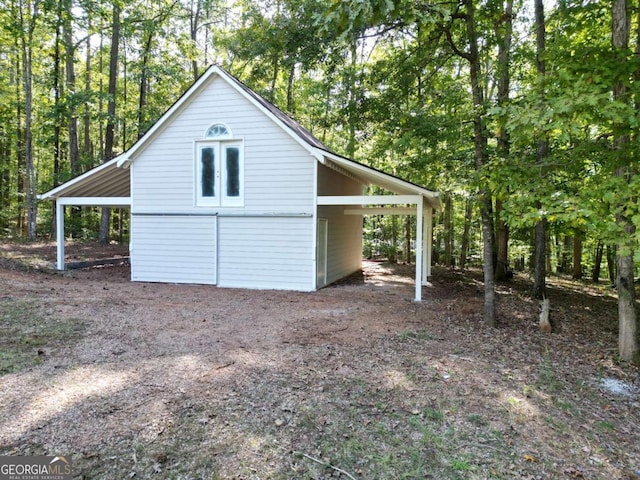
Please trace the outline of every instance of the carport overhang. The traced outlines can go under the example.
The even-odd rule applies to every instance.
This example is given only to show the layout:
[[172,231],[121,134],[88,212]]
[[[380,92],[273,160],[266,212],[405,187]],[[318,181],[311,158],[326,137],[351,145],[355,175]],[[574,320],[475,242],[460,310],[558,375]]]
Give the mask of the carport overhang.
[[[415,301],[422,301],[422,287],[427,285],[431,270],[432,230],[433,222],[432,210],[422,195],[377,195],[373,196],[317,196],[317,206],[343,206],[347,207],[356,206],[358,208],[345,208],[343,214],[348,215],[369,215],[392,214],[416,215],[416,226],[415,249],[416,253],[415,286]],[[412,207],[389,207],[389,205],[416,205]]]
[[64,206],[84,206],[122,208],[131,208],[130,183],[130,169],[118,167],[119,156],[109,161],[37,197],[41,200],[54,200],[56,204],[56,230],[57,250],[56,269],[65,270],[64,254],[65,246],[64,223]]
[[316,155],[320,162],[330,168],[361,182],[366,185],[376,185],[394,194],[388,195],[337,196],[318,196],[316,202],[318,206],[345,206],[343,215],[416,215],[416,234],[415,241],[416,261],[415,284],[415,301],[422,301],[422,286],[428,285],[428,278],[431,274],[433,210],[441,210],[441,203],[438,193],[424,188],[407,181],[353,161],[349,159],[321,149],[316,149]]

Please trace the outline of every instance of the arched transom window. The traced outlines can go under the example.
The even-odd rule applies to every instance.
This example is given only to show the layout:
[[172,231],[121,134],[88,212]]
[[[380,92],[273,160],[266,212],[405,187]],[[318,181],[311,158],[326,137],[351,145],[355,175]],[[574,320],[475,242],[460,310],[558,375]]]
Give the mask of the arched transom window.
[[228,127],[223,124],[213,124],[207,131],[205,135],[205,139],[224,139],[232,137],[231,132]]

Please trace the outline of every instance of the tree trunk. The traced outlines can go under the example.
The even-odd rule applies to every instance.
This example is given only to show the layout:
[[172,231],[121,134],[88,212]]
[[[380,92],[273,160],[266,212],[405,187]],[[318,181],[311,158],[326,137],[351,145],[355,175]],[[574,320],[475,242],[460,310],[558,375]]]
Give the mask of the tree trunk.
[[295,114],[295,110],[293,90],[294,86],[295,76],[295,62],[292,63],[289,69],[287,85],[287,112],[291,114]]
[[[61,15],[64,15],[63,28],[65,51],[66,93],[68,101],[68,108],[66,112],[68,119],[68,148],[70,171],[74,177],[81,173],[79,148],[78,141],[78,120],[75,97],[76,89],[75,64],[74,60],[75,52],[75,48],[73,39],[72,22],[72,0],[65,0],[65,8]],[[70,209],[73,220],[71,224],[73,227],[72,233],[74,237],[79,235],[80,231],[81,209],[72,206]]]
[[576,232],[573,238],[573,271],[572,278],[578,280],[582,279],[583,274],[582,263],[582,235],[580,232]]
[[[120,37],[119,33],[120,29],[120,11],[118,3],[114,1],[113,8],[112,33],[111,38],[108,93],[109,97],[107,109],[107,122],[105,136],[105,144],[104,161],[106,162],[113,158],[113,151],[115,135],[115,120],[118,54]],[[100,243],[105,244],[109,242],[110,222],[110,208],[103,207],[101,213],[100,231],[99,238]]]
[[[85,163],[92,157],[92,150],[90,132],[91,118],[90,105],[88,101],[85,101],[85,104],[83,118],[83,146],[82,150]],[[91,12],[87,10],[87,18],[88,30],[86,50],[85,69],[85,95],[87,99],[90,98],[91,90],[91,72],[92,74],[91,63]]]
[[[487,162],[487,134],[483,119],[482,112],[484,105],[484,97],[480,77],[480,61],[475,21],[474,0],[464,0],[467,12],[466,19],[466,27],[469,43],[469,53],[467,57],[469,64],[471,89],[475,110],[473,118],[474,132],[474,155],[477,171],[482,170]],[[483,239],[483,247],[484,305],[484,319],[488,326],[497,326],[495,311],[495,288],[493,259],[494,255],[494,231],[492,217],[492,200],[489,185],[485,183],[481,188],[479,193]]]
[[570,258],[569,253],[572,247],[572,241],[570,235],[564,235],[563,238],[561,256],[561,273],[566,274],[569,272],[569,266]]
[[411,264],[411,249],[412,231],[411,216],[407,215],[405,221],[405,238],[404,247],[405,251],[404,258],[406,264]]
[[[497,98],[499,106],[506,107],[509,101],[510,81],[510,56],[512,39],[513,19],[513,0],[506,0],[504,7],[504,13],[500,18],[495,26],[496,36],[498,40],[498,94]],[[503,281],[507,279],[508,263],[508,251],[509,231],[508,226],[502,217],[502,198],[496,200],[496,209],[495,213],[496,225],[496,264],[495,277],[496,281]],[[498,155],[503,159],[508,159],[510,151],[510,142],[509,133],[506,127],[506,118],[500,118],[498,136]]]
[[546,269],[545,267],[547,274],[548,274],[552,272],[551,256],[552,248],[551,250],[551,245],[550,232],[547,231],[546,238]]
[[444,264],[447,268],[452,266],[453,251],[452,253],[453,240],[452,205],[452,199],[451,194],[448,193],[444,195],[444,230],[443,234],[444,238]]
[[348,122],[347,157],[354,159],[356,147],[356,142],[357,102],[357,95],[356,91],[357,85],[356,76],[357,64],[357,37],[353,37],[350,49],[351,64],[350,65],[347,84],[348,92]]
[[606,245],[606,257],[607,261],[608,277],[611,284],[614,285],[616,281],[617,272],[616,263],[616,249],[610,245]]
[[141,61],[141,68],[139,88],[138,127],[137,125],[138,133],[138,139],[142,137],[146,131],[146,117],[145,113],[147,104],[147,97],[149,84],[148,71],[148,63],[153,37],[153,30],[147,32],[148,35],[145,41]]
[[[99,84],[98,89],[100,93],[98,101],[98,106],[99,118],[103,118],[104,114],[104,102],[103,98],[104,88],[104,83],[103,79],[104,75],[104,59],[103,55],[104,47],[104,22],[102,18],[100,18],[100,29],[99,27],[100,34],[99,39],[98,58]],[[104,152],[105,141],[104,136],[104,127],[102,121],[100,121],[98,127],[99,133],[98,150],[98,156],[102,161],[105,157]]]
[[[201,0],[196,0],[195,2],[192,0],[191,4],[190,15],[190,37],[193,44],[194,50],[197,50],[197,33],[199,26],[199,22],[201,10]],[[199,74],[198,67],[198,62],[195,56],[191,61],[193,77],[194,83],[198,78]],[[195,4],[195,12],[194,9],[194,2]]]
[[461,241],[460,261],[459,265],[460,269],[464,269],[466,265],[467,258],[469,246],[469,241],[471,221],[473,209],[473,204],[471,199],[467,198],[465,201],[465,209],[464,222],[463,233]]
[[10,167],[11,154],[11,144],[8,133],[8,129],[6,125],[0,124],[0,213],[0,233],[6,230],[9,224],[9,216],[11,208],[11,204],[9,194],[11,190]]
[[76,87],[74,63],[75,49],[73,41],[73,35],[71,21],[72,12],[71,9],[71,1],[67,0],[66,3],[65,19],[63,24],[65,51],[66,91],[67,96],[70,99],[68,112],[69,120],[68,128],[69,142],[69,157],[71,172],[74,177],[80,173],[80,160],[78,144],[78,121],[74,97]]
[[[636,230],[631,218],[627,217],[624,209],[620,209],[620,213],[616,213],[616,222],[624,233],[618,244],[616,263],[617,267],[616,287],[618,296],[619,354],[622,359],[628,361],[638,361],[639,350],[637,317],[635,309],[635,293],[634,278],[633,237]],[[619,62],[625,62],[625,52],[628,48],[630,32],[630,21],[627,0],[614,0],[612,11],[612,44],[615,50],[621,51]],[[620,131],[615,133],[614,148],[620,157],[621,165],[616,171],[616,176],[622,178],[628,183],[632,172],[628,148],[630,140],[629,136],[625,131],[628,125],[615,125]],[[629,103],[629,97],[625,83],[619,80],[613,87],[613,96],[615,101]]]
[[25,174],[26,207],[27,213],[27,238],[30,242],[36,239],[37,215],[37,181],[33,153],[32,123],[33,119],[33,90],[32,86],[33,78],[32,62],[33,52],[33,38],[38,15],[39,2],[35,0],[33,4],[29,3],[19,5],[20,22],[24,29],[20,34],[21,42],[22,66],[22,77],[25,99],[25,127],[24,132]]
[[397,228],[397,217],[394,215],[392,215],[392,220],[391,243],[391,248],[389,253],[388,260],[391,263],[397,263],[397,239],[398,235]]
[[437,224],[438,228],[435,229],[436,233],[433,252],[432,252],[434,264],[442,265],[441,253],[444,250],[442,245],[443,241],[444,221],[444,212],[440,211],[438,218]]
[[[25,153],[23,122],[24,111],[23,109],[24,103],[22,99],[20,87],[21,81],[15,81],[15,111],[16,149],[15,147],[16,160],[18,203],[16,217],[16,229],[20,236],[26,236],[26,206],[24,201],[25,193],[25,169],[24,167]],[[15,74],[16,78],[22,78],[22,66],[20,49],[20,40],[16,37],[14,45],[16,53],[14,57],[15,65]]]
[[597,284],[599,281],[604,248],[603,242],[599,240],[597,244],[594,259],[594,264],[592,272],[592,281]]
[[273,69],[271,81],[269,95],[270,95],[269,102],[276,104],[276,92],[277,80],[279,75],[280,61],[280,55],[274,55],[272,59],[273,63]]
[[534,280],[533,297],[537,299],[542,299],[546,294],[546,240],[547,222],[544,218],[540,221],[536,223],[535,230],[535,245],[534,268]]
[[[54,117],[53,160],[53,182],[52,186],[55,188],[59,185],[60,175],[60,145],[61,129],[60,102],[62,91],[60,80],[61,54],[60,53],[62,14],[61,2],[59,2],[58,9],[58,18],[56,23],[56,27],[54,45],[53,84],[55,119]],[[52,217],[50,239],[56,240],[57,229],[56,226],[56,202],[52,202]]]
[[502,201],[496,198],[496,210],[495,214],[496,222],[496,238],[497,258],[495,276],[496,281],[503,281],[507,279],[508,263],[508,250],[509,230],[507,224],[502,218]]
[[[547,222],[546,218],[542,218],[535,224],[535,246],[534,277],[533,296],[537,299],[541,299],[545,296],[546,290],[546,250]],[[546,36],[545,29],[545,20],[543,0],[535,0],[536,48],[536,66],[538,78],[539,100],[541,105],[545,102],[544,91],[544,80],[546,69],[544,58]],[[548,148],[548,143],[545,133],[541,133],[541,137],[538,141],[537,150],[537,163],[541,166],[547,154]],[[541,209],[541,203],[537,202],[538,209]]]

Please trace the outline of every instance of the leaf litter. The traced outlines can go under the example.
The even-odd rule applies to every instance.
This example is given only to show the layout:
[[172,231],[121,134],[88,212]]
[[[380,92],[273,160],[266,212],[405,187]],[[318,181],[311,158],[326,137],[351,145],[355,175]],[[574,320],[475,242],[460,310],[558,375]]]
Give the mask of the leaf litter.
[[[24,314],[67,325],[73,336],[35,347],[43,351],[32,364],[22,363],[0,377],[0,455],[60,454],[73,457],[76,478],[157,478],[318,479],[341,478],[637,478],[640,467],[640,417],[637,368],[616,359],[616,300],[607,288],[550,278],[552,334],[541,333],[537,327],[538,305],[529,298],[530,281],[523,275],[498,287],[498,329],[487,328],[482,321],[482,272],[436,269],[421,303],[413,302],[412,266],[366,262],[362,274],[313,293],[224,289],[209,286],[131,283],[126,264],[53,274],[49,269],[55,251],[52,244],[41,244],[27,251],[16,244],[0,244],[0,285],[3,304],[30,301]],[[92,250],[83,244],[81,255],[91,258]],[[19,268],[26,260],[39,268]],[[112,245],[108,257],[119,253]]]

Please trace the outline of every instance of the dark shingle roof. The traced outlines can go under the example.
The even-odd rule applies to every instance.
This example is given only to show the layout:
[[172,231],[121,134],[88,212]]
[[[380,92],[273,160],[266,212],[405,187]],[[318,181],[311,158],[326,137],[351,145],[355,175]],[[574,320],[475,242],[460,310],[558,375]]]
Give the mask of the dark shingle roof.
[[221,70],[250,96],[259,103],[294,132],[307,143],[314,147],[329,151],[327,147],[310,132],[296,121],[273,104],[257,93],[235,77],[220,67],[217,67]]

